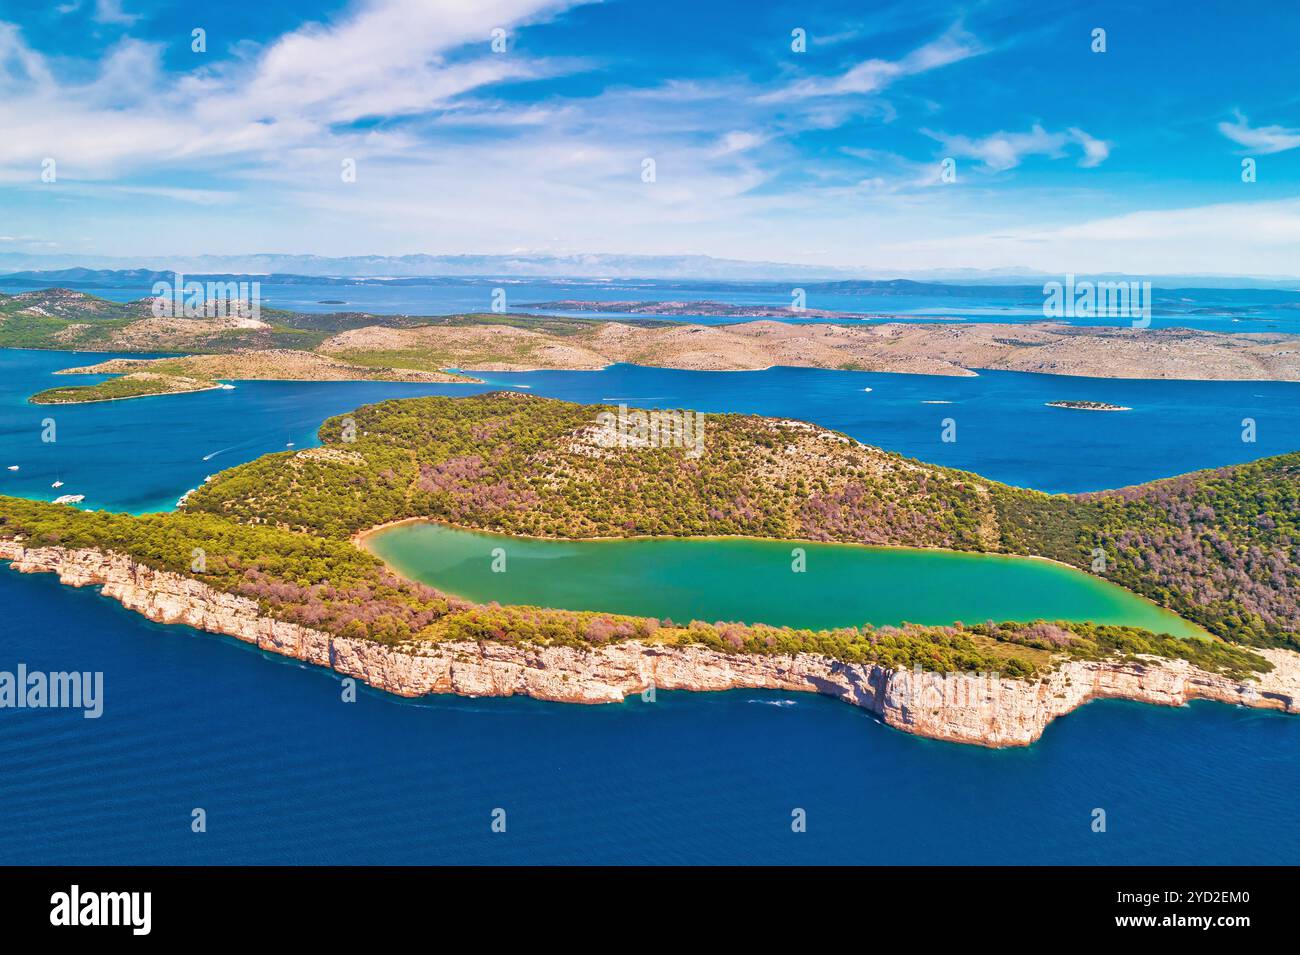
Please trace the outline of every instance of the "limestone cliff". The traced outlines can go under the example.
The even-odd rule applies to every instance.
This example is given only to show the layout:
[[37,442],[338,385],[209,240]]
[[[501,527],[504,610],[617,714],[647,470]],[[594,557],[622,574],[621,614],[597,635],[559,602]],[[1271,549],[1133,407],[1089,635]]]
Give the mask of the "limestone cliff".
[[230,635],[260,648],[328,668],[405,698],[443,692],[467,696],[526,696],[557,702],[610,703],[649,689],[709,691],[748,688],[822,693],[867,709],[890,726],[925,737],[990,746],[1027,745],[1040,737],[1048,722],[1095,698],[1121,698],[1174,707],[1196,698],[1300,713],[1300,654],[1278,649],[1259,650],[1275,667],[1256,681],[1243,681],[1202,671],[1184,661],[1150,658],[1135,662],[1067,662],[1039,681],[1020,681],[989,674],[947,674],[893,670],[874,664],[851,664],[812,654],[780,656],[726,654],[698,646],[669,646],[630,641],[585,649],[502,643],[427,643],[398,647],[341,637],[263,616],[254,600],[219,591],[189,577],[150,568],[120,554],[52,547],[28,548],[21,542],[0,540],[0,560],[10,560],[14,571],[57,573],[62,583],[75,586],[103,585],[103,594],[150,619]]

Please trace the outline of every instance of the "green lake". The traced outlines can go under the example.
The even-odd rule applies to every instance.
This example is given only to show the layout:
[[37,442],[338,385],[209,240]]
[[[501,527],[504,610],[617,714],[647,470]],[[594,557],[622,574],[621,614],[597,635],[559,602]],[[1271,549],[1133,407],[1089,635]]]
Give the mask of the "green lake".
[[[430,522],[395,526],[370,536],[366,547],[404,576],[474,601],[602,611],[671,619],[680,624],[693,620],[761,623],[818,629],[860,624],[949,624],[955,621],[1054,619],[1130,625],[1179,636],[1202,635],[1194,625],[1117,586],[1074,569],[1042,560],[940,551],[738,538],[653,538],[589,541],[546,540],[466,531]],[[797,548],[803,552],[804,571],[796,573]]]

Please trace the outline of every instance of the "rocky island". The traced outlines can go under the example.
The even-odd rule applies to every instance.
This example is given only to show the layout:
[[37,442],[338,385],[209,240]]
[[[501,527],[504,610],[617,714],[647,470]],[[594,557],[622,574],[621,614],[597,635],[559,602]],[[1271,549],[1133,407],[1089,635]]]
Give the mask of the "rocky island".
[[1059,400],[1045,403],[1047,407],[1068,409],[1111,412],[1130,411],[1131,407],[1116,405],[1104,402],[1085,400]]
[[[1074,326],[1045,322],[1018,325],[934,323],[795,323],[762,319],[713,326],[663,320],[664,311],[635,322],[512,313],[485,313],[432,317],[354,313],[300,313],[265,308],[258,323],[220,318],[154,318],[147,300],[122,304],[67,290],[54,289],[0,297],[0,347],[184,353],[182,359],[139,360],[130,370],[217,380],[244,377],[295,377],[316,380],[375,377],[385,380],[433,380],[419,374],[446,375],[448,371],[589,370],[620,363],[703,371],[752,370],[781,366],[919,374],[970,376],[983,369],[1094,377],[1199,380],[1300,380],[1300,337],[1281,334],[1225,334],[1184,329],[1151,329]],[[82,369],[98,372],[125,366],[114,363]],[[765,312],[789,318],[789,309],[770,308]],[[239,374],[228,374],[230,361],[238,363]],[[676,307],[691,303],[648,303]]]
[[[90,585],[157,621],[187,623],[332,669],[397,694],[524,695],[573,702],[611,702],[648,689],[757,687],[825,693],[865,707],[900,729],[937,738],[994,746],[1028,744],[1055,717],[1093,698],[1112,696],[1173,705],[1198,697],[1295,712],[1300,704],[1300,569],[1296,557],[1300,453],[1115,491],[1081,495],[1043,495],[884,452],[806,423],[744,415],[706,415],[707,451],[698,458],[677,447],[612,447],[592,439],[604,408],[503,392],[464,398],[425,398],[381,402],[325,422],[319,448],[271,454],[216,475],[173,513],[136,516],[85,511],[17,498],[0,498],[0,554],[15,570],[58,573],[67,584]],[[812,630],[722,621],[682,623],[598,612],[477,604],[402,578],[356,544],[359,534],[378,525],[412,518],[532,536],[738,535],[926,547],[1044,557],[1097,573],[1197,623],[1210,636],[1178,638],[1127,627],[1044,620]]]

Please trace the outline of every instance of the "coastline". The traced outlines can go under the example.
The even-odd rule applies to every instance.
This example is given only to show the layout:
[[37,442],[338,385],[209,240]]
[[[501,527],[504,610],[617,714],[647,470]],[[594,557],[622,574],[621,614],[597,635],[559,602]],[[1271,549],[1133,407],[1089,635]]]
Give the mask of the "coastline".
[[28,548],[19,540],[0,540],[0,558],[20,573],[54,573],[65,586],[101,586],[103,595],[152,620],[226,635],[264,650],[322,667],[402,698],[445,693],[473,697],[521,695],[553,702],[591,704],[621,702],[629,696],[659,690],[713,691],[744,688],[820,693],[863,708],[898,730],[927,738],[997,748],[1035,743],[1053,720],[1096,698],[1115,698],[1176,707],[1196,698],[1290,713],[1300,712],[1300,654],[1280,649],[1259,650],[1275,667],[1251,681],[1213,674],[1181,661],[1145,657],[1133,660],[1067,661],[1034,682],[986,674],[894,670],[875,664],[851,664],[804,652],[790,656],[730,654],[695,645],[665,645],[633,640],[589,648],[527,644],[455,642],[395,646],[337,636],[264,616],[253,599],[219,591],[189,577],[153,569],[117,553],[52,547]]

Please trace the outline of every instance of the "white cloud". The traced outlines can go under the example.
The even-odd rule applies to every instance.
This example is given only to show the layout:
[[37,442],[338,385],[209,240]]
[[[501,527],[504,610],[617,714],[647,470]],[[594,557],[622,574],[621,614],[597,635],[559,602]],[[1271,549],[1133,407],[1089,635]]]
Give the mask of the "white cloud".
[[721,156],[744,152],[760,145],[768,138],[759,132],[736,130],[727,133],[720,138],[710,154],[717,156]]
[[122,6],[122,0],[96,0],[93,18],[98,22],[108,24],[128,25],[139,19],[139,15],[130,14],[123,11]]
[[1272,154],[1292,149],[1300,146],[1300,129],[1289,128],[1276,125],[1260,127],[1250,127],[1248,119],[1238,110],[1235,114],[1235,122],[1220,121],[1218,128],[1221,134],[1250,151],[1263,154]]
[[1112,143],[1094,138],[1084,131],[1076,127],[1070,127],[1069,134],[1072,140],[1081,146],[1084,152],[1084,156],[1079,162],[1079,166],[1086,168],[1092,168],[1098,166],[1109,157]]
[[[489,45],[492,28],[516,29],[552,16],[580,0],[487,0],[471,5],[455,0],[364,0],[334,25],[308,24],[249,56],[175,78],[162,74],[162,45],[124,38],[101,59],[97,76],[86,82],[59,82],[50,61],[24,43],[16,26],[0,24],[0,180],[32,179],[45,156],[58,160],[61,178],[107,179],[171,165],[201,171],[218,163],[237,173],[243,165],[273,165],[293,176],[296,163],[343,155],[355,158],[385,151],[407,151],[421,144],[418,137],[394,130],[349,129],[348,125],[373,117],[414,116],[453,107],[458,97],[495,83],[553,75],[582,65],[531,59],[518,53],[492,54]],[[127,16],[116,3],[100,4],[100,12],[121,23]]]
[[981,138],[973,138],[963,135],[953,135],[921,129],[924,134],[937,140],[947,155],[956,158],[970,158],[978,160],[990,171],[1003,171],[1016,168],[1025,156],[1040,155],[1058,159],[1064,155],[1066,146],[1072,144],[1079,145],[1084,153],[1078,164],[1086,168],[1096,167],[1109,156],[1111,144],[1093,137],[1075,126],[1064,132],[1052,133],[1036,123],[1027,133],[1000,131]]

